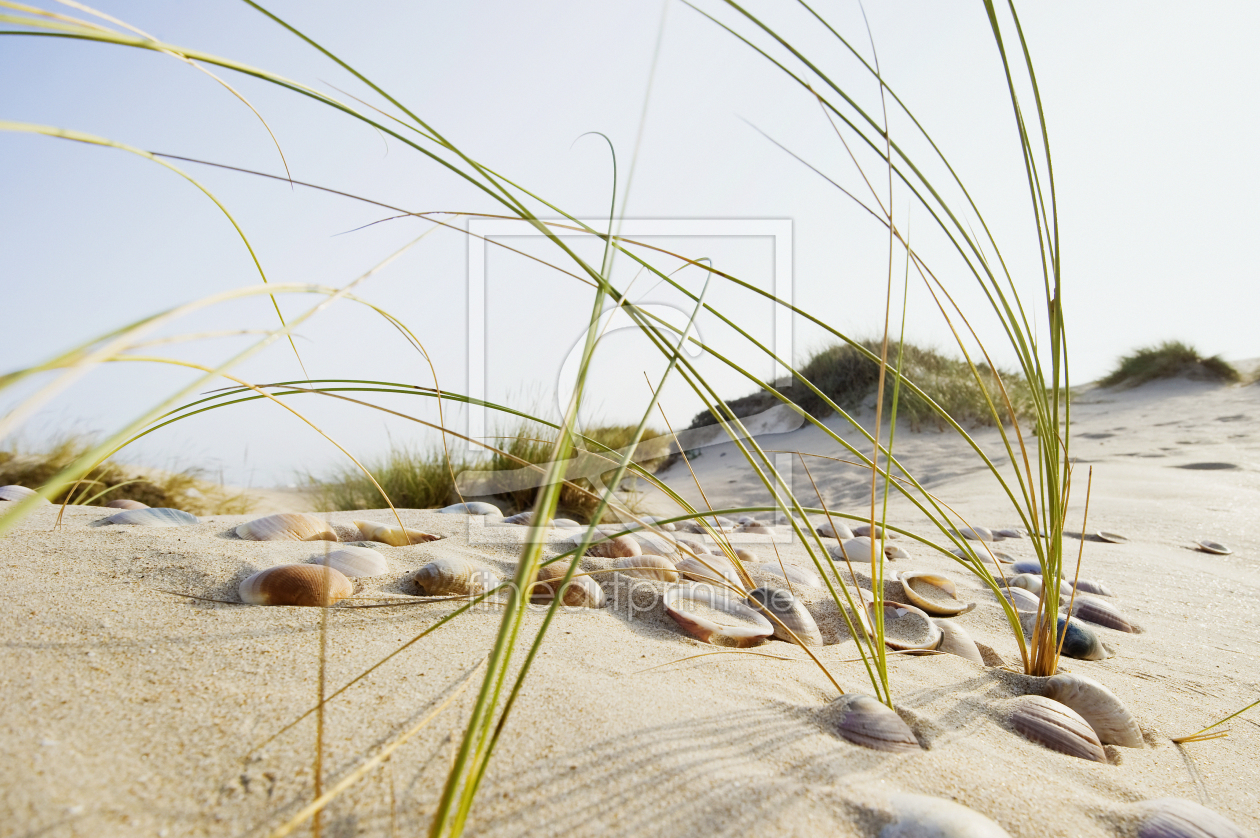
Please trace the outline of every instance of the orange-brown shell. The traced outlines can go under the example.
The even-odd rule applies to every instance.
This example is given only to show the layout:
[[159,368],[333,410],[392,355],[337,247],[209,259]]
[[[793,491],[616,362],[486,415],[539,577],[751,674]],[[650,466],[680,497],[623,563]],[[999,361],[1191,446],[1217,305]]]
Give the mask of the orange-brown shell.
[[586,554],[593,557],[612,558],[621,558],[642,555],[642,550],[638,542],[632,537],[627,534],[593,544],[587,549]]
[[305,564],[290,564],[275,567],[255,573],[240,583],[238,590],[242,602],[258,605],[315,606],[330,605],[353,594],[353,585],[344,575],[335,569],[321,565]]
[[235,532],[241,539],[260,541],[312,541],[316,540],[339,541],[338,537],[326,521],[318,517],[302,513],[276,513],[244,523],[236,527]]
[[353,524],[358,528],[364,540],[374,541],[397,547],[402,547],[439,540],[441,536],[431,534],[409,528],[356,520]]

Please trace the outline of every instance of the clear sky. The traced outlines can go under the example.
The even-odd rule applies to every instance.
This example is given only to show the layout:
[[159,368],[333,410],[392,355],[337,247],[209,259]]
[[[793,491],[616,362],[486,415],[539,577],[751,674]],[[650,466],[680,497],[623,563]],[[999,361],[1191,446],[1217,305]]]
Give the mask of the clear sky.
[[[581,218],[607,216],[613,180],[605,134],[615,147],[629,219],[765,222],[764,232],[729,234],[730,227],[651,238],[769,289],[788,243],[795,302],[844,333],[870,338],[882,330],[889,247],[882,228],[831,185],[764,138],[763,131],[856,193],[866,187],[816,102],[746,46],[684,4],[668,3],[652,95],[643,105],[663,10],[661,2],[325,2],[282,0],[268,7],[361,70],[476,158]],[[1174,338],[1235,360],[1260,355],[1254,318],[1260,302],[1249,243],[1260,221],[1260,168],[1256,161],[1260,10],[1254,3],[1054,2],[1020,4],[1047,114],[1059,200],[1065,297],[1075,381],[1095,379],[1135,347]],[[225,216],[187,181],[141,157],[44,137],[0,132],[0,273],[7,315],[0,368],[29,365],[149,313],[258,281],[257,270]],[[282,174],[280,156],[258,119],[212,79],[168,56],[107,45],[7,36],[0,40],[0,119],[73,129],[150,150]],[[467,389],[469,358],[484,358],[486,395],[552,416],[564,362],[590,314],[587,287],[492,247],[473,278],[485,292],[484,339],[468,334],[470,265],[465,234],[440,230],[363,285],[361,295],[398,316],[422,339],[445,390]],[[866,9],[884,76],[943,148],[993,228],[1028,303],[1036,305],[1040,279],[1025,182],[1000,63],[980,2],[869,2]],[[381,208],[250,176],[180,163],[224,202],[251,240],[270,281],[345,285],[429,227],[408,218],[348,232],[393,214]],[[411,210],[500,211],[499,207],[429,160],[351,119],[257,80],[224,72],[274,130],[294,177]],[[254,405],[211,413],[156,432],[131,457],[154,465],[202,465],[234,483],[288,483],[296,470],[324,471],[338,460],[328,444],[274,407]],[[330,93],[337,89],[383,104],[344,71],[241,2],[112,2],[101,9],[165,41],[261,66]],[[374,314],[340,302],[301,327],[296,342],[311,375],[432,384],[427,364]],[[29,445],[66,431],[111,431],[189,379],[183,371],[130,364],[95,371],[47,405],[20,433]],[[588,420],[632,422],[662,364],[640,337],[611,335],[594,371]],[[878,111],[878,88],[800,8],[784,2],[749,5],[819,60],[861,103]],[[346,406],[306,403],[314,419],[358,454],[371,458],[394,441],[430,442],[414,424]],[[973,283],[932,236],[928,217],[897,192],[893,212],[971,312],[979,312]],[[275,317],[263,297],[188,317],[171,333],[270,327]],[[750,295],[718,282],[709,297],[760,340],[775,338],[774,312]],[[949,348],[949,332],[922,292],[911,291],[907,335],[914,341]],[[236,371],[254,382],[302,377],[291,350],[280,343]],[[870,54],[859,6],[847,1],[816,6],[835,27]],[[613,277],[642,301],[675,307],[682,300],[620,262]],[[701,323],[701,333],[764,376],[773,369],[716,323]],[[238,337],[179,346],[180,356],[214,362],[246,344]],[[667,389],[663,407],[682,426],[701,405],[680,383]],[[821,328],[797,321],[790,334],[797,360],[827,342]],[[708,361],[704,367],[727,398],[751,391],[748,382]],[[389,405],[432,421],[433,407],[399,397]],[[555,258],[534,237],[501,240]],[[878,189],[887,179],[870,158],[860,158]],[[290,316],[312,301],[289,296],[280,303]],[[980,315],[976,327],[996,346],[994,323]],[[695,290],[704,279],[693,267],[678,278]],[[715,1],[699,3],[728,21],[737,18]],[[912,144],[903,119],[893,121],[893,136]],[[9,409],[25,390],[0,397],[0,409]]]

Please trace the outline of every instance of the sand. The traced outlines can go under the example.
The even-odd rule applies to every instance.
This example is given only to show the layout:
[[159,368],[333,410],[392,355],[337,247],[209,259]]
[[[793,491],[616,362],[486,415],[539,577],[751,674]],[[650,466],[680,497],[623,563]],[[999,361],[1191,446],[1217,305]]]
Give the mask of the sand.
[[[1064,660],[1064,668],[1104,682],[1135,714],[1148,744],[1140,749],[1107,746],[1107,765],[1054,753],[1015,734],[1005,718],[1014,697],[1037,689],[1033,678],[949,655],[892,658],[890,673],[896,704],[925,750],[894,756],[853,746],[830,731],[823,709],[838,692],[799,648],[776,641],[754,650],[786,659],[728,652],[674,663],[715,649],[683,635],[658,603],[665,584],[602,573],[614,560],[586,559],[610,601],[605,609],[567,609],[554,624],[489,769],[468,830],[474,835],[872,835],[892,819],[891,796],[906,791],[953,799],[997,821],[1014,837],[1135,835],[1136,802],[1175,795],[1206,805],[1260,835],[1260,712],[1233,721],[1229,738],[1178,747],[1168,737],[1188,734],[1260,697],[1260,388],[1166,382],[1125,392],[1089,391],[1078,397],[1073,416],[1079,487],[1073,505],[1078,523],[1087,465],[1095,467],[1089,527],[1128,535],[1125,545],[1068,537],[1069,549],[1085,548],[1082,577],[1106,580],[1116,595],[1112,603],[1146,631],[1137,635],[1096,629],[1117,655],[1105,661]],[[255,543],[235,539],[231,528],[252,516],[209,517],[193,528],[95,527],[100,510],[71,507],[57,530],[52,509],[39,510],[0,540],[9,589],[0,603],[0,836],[264,835],[313,799],[314,717],[275,735],[313,705],[318,691],[320,610],[217,604],[177,594],[234,600],[237,582],[257,569],[319,556],[325,543]],[[426,636],[328,705],[323,782],[336,782],[447,698],[492,643],[500,613],[488,605]],[[324,835],[424,835],[472,701],[470,689],[423,731],[329,806]],[[445,538],[403,549],[379,545],[392,572],[362,583],[365,594],[405,595],[415,570],[438,556],[461,556],[510,577],[524,530],[431,511],[403,511],[405,524]],[[354,600],[328,612],[327,684],[337,689],[455,609],[449,602],[367,610]],[[1020,525],[1004,496],[954,435],[903,431],[897,448],[928,486],[974,524],[994,528]],[[910,558],[888,563],[888,579],[909,568],[945,573],[978,608],[952,619],[1009,664],[1017,662],[1016,644],[992,595],[950,560],[902,537]],[[829,644],[814,650],[846,691],[870,691],[865,671],[826,591],[797,587]],[[714,504],[756,503],[758,493],[728,444],[707,448],[694,465]],[[818,462],[810,465],[833,510],[858,514],[869,487],[853,469]],[[766,447],[835,453],[818,431],[809,428],[760,440]],[[894,499],[889,522],[916,530],[923,525],[910,505]],[[775,560],[769,535],[737,535],[766,562]],[[333,525],[389,518],[378,511],[328,514]],[[1227,543],[1234,555],[1217,557],[1192,548],[1203,537]],[[785,542],[779,525],[782,559],[808,565],[802,545]],[[1027,538],[997,544],[1017,559],[1034,556]],[[684,467],[665,475],[679,491],[695,493]],[[554,530],[549,555],[567,548],[565,530]],[[983,430],[976,439],[996,452],[996,432]],[[526,618],[527,633],[542,620],[539,608]]]

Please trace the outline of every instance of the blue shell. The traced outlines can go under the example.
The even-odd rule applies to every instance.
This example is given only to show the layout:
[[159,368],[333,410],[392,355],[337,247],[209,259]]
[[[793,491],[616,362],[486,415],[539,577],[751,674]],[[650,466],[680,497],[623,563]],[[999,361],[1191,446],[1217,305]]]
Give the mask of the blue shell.
[[199,524],[198,518],[190,513],[172,508],[145,508],[125,510],[103,520],[101,524],[115,524],[156,527],[173,527]]
[[1059,637],[1063,638],[1062,654],[1073,658],[1089,660],[1094,659],[1102,659],[1107,657],[1100,639],[1094,632],[1080,624],[1079,620],[1074,620],[1067,626],[1066,635],[1064,639],[1064,626],[1066,620],[1063,616],[1058,618],[1058,629]]
[[1028,573],[1041,575],[1042,571],[1040,563],[1034,560],[1021,560],[1014,563],[1011,568],[1016,574],[1023,573]]

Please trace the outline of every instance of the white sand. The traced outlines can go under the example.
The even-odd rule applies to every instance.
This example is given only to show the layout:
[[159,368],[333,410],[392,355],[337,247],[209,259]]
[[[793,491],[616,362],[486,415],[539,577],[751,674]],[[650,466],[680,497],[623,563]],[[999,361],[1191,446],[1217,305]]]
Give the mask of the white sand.
[[[1074,510],[1083,504],[1086,463],[1096,466],[1089,527],[1127,534],[1127,545],[1086,541],[1083,577],[1105,579],[1117,593],[1114,604],[1147,632],[1133,635],[1096,630],[1119,654],[1108,661],[1063,663],[1108,685],[1137,717],[1149,743],[1144,749],[1109,748],[1106,766],[1051,752],[1010,732],[1002,718],[1010,698],[1031,689],[1029,678],[948,656],[894,658],[890,671],[896,702],[926,750],[896,757],[850,745],[826,730],[820,710],[837,692],[800,649],[777,641],[756,649],[793,660],[727,653],[642,671],[715,649],[684,636],[653,600],[665,585],[596,574],[612,603],[603,610],[569,610],[558,617],[505,732],[474,810],[470,833],[481,835],[871,835],[890,819],[889,795],[905,790],[954,799],[994,819],[1015,836],[1132,836],[1136,801],[1176,795],[1208,805],[1252,833],[1260,833],[1260,712],[1234,721],[1230,738],[1178,747],[1169,742],[1260,698],[1260,386],[1225,388],[1174,381],[1124,393],[1088,392],[1074,405],[1074,453],[1079,459]],[[250,750],[312,706],[317,694],[320,611],[214,604],[162,593],[168,590],[233,601],[237,582],[256,569],[317,556],[325,544],[243,542],[228,535],[244,517],[219,517],[179,530],[90,526],[99,510],[72,507],[61,530],[52,530],[53,510],[39,511],[0,541],[10,585],[1,603],[0,836],[263,835],[313,799],[313,716],[257,751]],[[424,716],[489,649],[499,617],[489,608],[465,615],[409,648],[328,705],[324,781],[328,786]],[[424,835],[476,685],[430,726],[333,804],[324,817],[325,835]],[[1019,523],[1005,498],[954,435],[901,432],[897,448],[934,491],[976,525],[1005,528]],[[404,523],[447,538],[408,548],[379,547],[393,573],[363,582],[368,593],[410,594],[409,576],[433,556],[464,555],[510,577],[523,528],[469,529],[466,517],[407,510]],[[330,611],[327,683],[335,690],[455,608],[447,602],[403,608]],[[949,574],[977,609],[954,620],[1012,664],[1018,659],[1014,639],[990,593],[950,561],[903,537],[912,558],[889,563],[888,572],[920,568]],[[830,644],[816,652],[847,691],[870,691],[864,670],[824,591],[799,589]],[[757,502],[747,475],[727,445],[707,449],[694,464],[715,504]],[[833,508],[858,514],[868,486],[849,469],[810,463]],[[838,453],[813,429],[761,439],[767,447]],[[893,501],[889,520],[925,533],[911,506]],[[1190,548],[1208,536],[1233,547],[1234,556],[1212,556]],[[998,546],[1019,558],[1034,556],[1028,540],[1006,540]],[[334,524],[389,518],[376,513],[331,513]],[[809,562],[800,544],[780,544],[784,561]],[[767,536],[747,536],[751,549],[773,561]],[[686,493],[686,469],[673,469],[668,478]],[[1229,463],[1233,469],[1178,468],[1197,463]],[[609,568],[611,560],[587,559],[583,569]],[[541,609],[527,618],[526,633],[539,624]],[[976,436],[995,451],[996,432]]]

